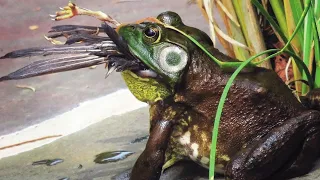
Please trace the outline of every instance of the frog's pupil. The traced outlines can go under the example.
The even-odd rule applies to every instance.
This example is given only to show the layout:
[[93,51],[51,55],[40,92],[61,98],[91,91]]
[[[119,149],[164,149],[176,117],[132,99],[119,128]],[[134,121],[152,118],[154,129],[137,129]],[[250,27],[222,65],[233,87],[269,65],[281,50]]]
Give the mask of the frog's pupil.
[[154,37],[156,34],[156,32],[151,28],[149,28],[145,30],[145,32],[146,36],[150,37]]

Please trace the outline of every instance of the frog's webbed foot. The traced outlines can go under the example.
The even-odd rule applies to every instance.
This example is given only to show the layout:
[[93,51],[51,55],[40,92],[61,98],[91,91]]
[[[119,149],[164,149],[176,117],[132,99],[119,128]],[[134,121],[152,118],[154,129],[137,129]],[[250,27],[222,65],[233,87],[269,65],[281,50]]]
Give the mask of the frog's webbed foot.
[[173,130],[173,121],[164,120],[160,120],[153,125],[147,144],[145,149],[139,157],[134,166],[131,175],[130,180],[158,180],[160,177],[163,165],[165,161],[165,152],[167,148],[169,139],[171,134]]
[[250,144],[246,147],[234,157],[232,159],[226,167],[226,174],[227,178],[240,180],[277,179],[281,180],[303,175],[309,172],[312,168],[319,155],[320,149],[320,113],[317,111],[307,111],[297,117],[289,119],[281,126],[274,129],[262,138]]
[[60,8],[60,11],[56,12],[56,15],[52,15],[50,16],[54,19],[53,20],[57,21],[71,18],[78,15],[85,15],[94,17],[102,21],[108,22],[113,24],[117,26],[121,24],[120,23],[106,14],[100,11],[94,11],[84,8],[78,7],[75,3],[69,2],[68,5],[62,8]]

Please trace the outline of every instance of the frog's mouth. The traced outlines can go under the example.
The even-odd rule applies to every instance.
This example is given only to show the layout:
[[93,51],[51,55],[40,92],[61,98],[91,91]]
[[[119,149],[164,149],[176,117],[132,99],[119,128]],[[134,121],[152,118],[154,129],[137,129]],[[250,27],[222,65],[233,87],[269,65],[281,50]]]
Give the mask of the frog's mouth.
[[[120,62],[114,62],[115,64],[119,64],[120,68],[116,67],[115,68],[119,71],[126,70],[130,70],[140,77],[143,78],[159,78],[158,74],[145,65],[142,61],[131,52],[127,44],[123,38],[111,27],[106,23],[103,23],[102,26],[103,27],[105,32],[108,36],[115,44],[118,48],[119,52],[124,55],[127,61],[121,64]],[[134,65],[130,67],[125,67],[122,65],[127,63],[132,64]]]
[[[21,79],[53,73],[73,70],[83,68],[90,67],[101,64],[105,64],[107,69],[106,77],[114,71],[120,72],[125,70],[129,70],[143,78],[157,78],[159,75],[150,69],[129,51],[128,46],[113,28],[106,24],[103,24],[102,27],[66,25],[52,27],[50,33],[46,38],[54,44],[61,43],[54,38],[67,37],[67,41],[61,45],[56,45],[48,47],[22,49],[8,53],[1,57],[0,59],[12,58],[29,57],[33,56],[54,57],[43,60],[36,61],[18,70],[0,78],[1,81],[17,79]],[[104,32],[109,36],[98,36],[100,32]]]

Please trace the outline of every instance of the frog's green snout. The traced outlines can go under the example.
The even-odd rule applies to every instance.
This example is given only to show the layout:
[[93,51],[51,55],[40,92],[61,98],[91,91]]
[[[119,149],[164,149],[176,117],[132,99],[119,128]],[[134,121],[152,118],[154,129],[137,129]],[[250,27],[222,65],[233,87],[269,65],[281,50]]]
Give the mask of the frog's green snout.
[[101,26],[105,29],[104,30],[109,37],[117,47],[118,51],[123,57],[118,58],[114,58],[108,61],[108,69],[107,76],[113,71],[115,70],[119,72],[126,70],[130,70],[134,72],[138,75],[146,76],[151,77],[156,77],[157,75],[153,71],[149,70],[149,68],[136,57],[129,48],[128,43],[124,37],[123,35],[127,35],[128,33],[136,31],[137,25],[132,24],[121,27],[117,33],[112,27],[105,23]]

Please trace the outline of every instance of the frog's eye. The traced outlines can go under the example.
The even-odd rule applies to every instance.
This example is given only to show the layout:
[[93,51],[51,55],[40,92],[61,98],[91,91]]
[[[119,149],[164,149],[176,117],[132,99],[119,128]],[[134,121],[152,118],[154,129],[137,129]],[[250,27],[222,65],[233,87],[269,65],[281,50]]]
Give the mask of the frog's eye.
[[159,62],[160,68],[169,73],[176,73],[184,69],[187,64],[188,59],[188,55],[186,51],[183,49],[177,46],[171,46],[169,47],[165,47],[160,53]]
[[147,37],[151,38],[155,37],[158,33],[158,29],[154,28],[147,28],[144,32],[144,33]]
[[158,28],[156,27],[148,27],[144,30],[144,34],[146,42],[153,43],[157,42],[158,40],[159,42],[160,37],[160,33]]

